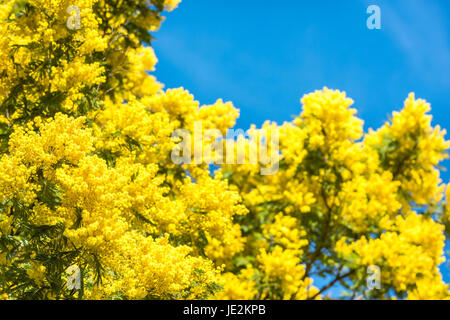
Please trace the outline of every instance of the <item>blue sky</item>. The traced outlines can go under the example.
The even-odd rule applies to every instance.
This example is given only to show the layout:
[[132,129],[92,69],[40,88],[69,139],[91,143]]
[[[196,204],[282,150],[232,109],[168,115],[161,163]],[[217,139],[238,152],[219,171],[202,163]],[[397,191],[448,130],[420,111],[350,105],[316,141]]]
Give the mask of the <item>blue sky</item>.
[[[278,122],[288,121],[301,112],[300,98],[303,94],[325,87],[343,90],[355,101],[354,107],[358,109],[358,116],[365,121],[365,130],[381,126],[392,111],[400,109],[409,92],[415,92],[417,97],[423,98],[431,103],[434,123],[450,129],[450,14],[450,0],[347,0],[343,1],[327,0],[304,1],[232,0],[184,0],[175,11],[168,14],[153,44],[159,62],[155,74],[159,80],[169,88],[182,86],[190,91],[201,104],[212,104],[219,98],[232,102],[242,112],[236,127],[246,129],[253,123],[259,125],[268,119]],[[381,30],[370,30],[366,27],[367,7],[373,4],[381,8]],[[450,181],[450,172],[443,172],[444,182]],[[450,272],[444,271],[446,280],[450,283]],[[450,162],[445,162],[446,166],[450,168]]]

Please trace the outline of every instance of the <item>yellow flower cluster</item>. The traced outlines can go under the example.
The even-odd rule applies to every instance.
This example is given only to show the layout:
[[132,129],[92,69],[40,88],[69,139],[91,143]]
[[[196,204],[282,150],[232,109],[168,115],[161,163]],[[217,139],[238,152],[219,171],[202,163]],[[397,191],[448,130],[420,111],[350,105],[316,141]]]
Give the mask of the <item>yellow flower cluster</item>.
[[[376,239],[368,239],[364,237],[356,241],[347,244],[345,236],[336,243],[336,251],[354,263],[361,266],[378,265],[382,271],[381,283],[393,287],[400,293],[415,290],[420,293],[427,287],[433,288],[439,295],[433,297],[437,299],[446,298],[449,294],[447,290],[436,289],[443,286],[442,282],[435,280],[441,278],[438,267],[440,263],[444,262],[443,251],[445,237],[443,233],[443,226],[412,212],[404,218],[398,215],[388,231]],[[431,298],[431,292],[427,292]]]
[[310,140],[310,148],[317,148],[322,150],[329,149],[333,149],[348,140],[358,140],[362,135],[362,128],[363,122],[354,116],[357,110],[349,108],[353,103],[351,99],[346,97],[345,93],[335,90],[324,88],[323,91],[316,91],[303,97],[301,101],[303,105],[303,111],[299,118],[294,121],[296,125],[305,127]]
[[[29,1],[23,7],[14,0],[1,5],[1,18],[10,22],[1,25],[2,40],[0,53],[3,58],[0,100],[5,101],[1,122],[7,135],[7,147],[0,160],[0,235],[20,234],[29,245],[16,247],[14,255],[1,251],[2,272],[12,268],[23,268],[36,286],[49,288],[52,270],[64,279],[66,267],[75,265],[82,269],[83,298],[207,298],[219,289],[220,273],[243,248],[244,239],[234,218],[248,213],[237,191],[231,190],[220,174],[211,177],[206,166],[198,165],[182,168],[170,162],[170,152],[174,146],[171,136],[177,128],[193,129],[194,121],[204,121],[205,129],[212,128],[224,131],[233,124],[239,113],[231,103],[224,103],[219,99],[215,105],[201,107],[188,92],[182,89],[162,91],[162,86],[146,72],[153,71],[157,60],[151,47],[143,47],[141,42],[150,40],[144,35],[138,35],[125,24],[132,20],[136,26],[155,31],[162,20],[155,6],[134,15],[133,5],[120,0],[114,7],[103,1],[79,1],[81,28],[74,30],[67,28],[69,1],[45,1]],[[45,235],[45,246],[27,239],[27,232],[20,227],[25,223],[38,230],[61,232],[54,240],[52,234]],[[53,262],[43,261],[47,250],[57,245],[60,251],[70,252],[70,257]],[[66,288],[58,292],[47,289],[40,291],[44,298],[60,298],[73,294]],[[37,83],[27,83],[18,95],[15,87],[29,76]],[[168,10],[174,9],[180,1],[166,1],[162,6]],[[21,298],[27,293],[12,292],[12,297]],[[30,263],[24,265],[21,257],[30,257]],[[11,250],[17,243],[10,243],[7,248]]]
[[[244,251],[248,256],[258,257],[258,263],[252,263],[258,272],[268,279],[278,274],[285,284],[281,286],[282,297],[287,298],[293,291],[286,283],[285,275],[306,293],[310,288],[311,274],[326,273],[331,283],[345,279],[349,283],[360,283],[356,290],[370,297],[389,297],[390,287],[401,297],[444,298],[448,296],[447,287],[441,278],[438,266],[444,261],[443,254],[444,241],[443,226],[434,219],[432,214],[441,198],[443,189],[436,166],[445,158],[449,143],[443,139],[445,132],[431,126],[431,116],[427,115],[430,106],[423,100],[415,100],[413,95],[409,96],[402,111],[394,113],[393,120],[378,131],[363,136],[362,121],[355,117],[355,110],[350,108],[352,101],[343,93],[325,88],[303,97],[303,113],[292,122],[279,126],[280,171],[267,177],[259,175],[259,165],[223,166],[222,170],[231,183],[237,186],[252,219],[242,221],[248,240]],[[365,267],[376,265],[381,268],[384,290],[368,293],[361,284],[367,275]],[[265,281],[255,280],[260,294],[266,290],[277,292]],[[428,214],[418,214],[410,208],[418,205],[426,205],[420,209]],[[250,142],[246,140],[243,145],[248,146]],[[310,298],[319,296],[301,295]]]
[[[66,11],[74,2],[67,0],[56,1],[40,0],[30,0],[25,2],[13,1],[7,1],[2,4],[1,11],[2,22],[8,19],[10,23],[1,23],[0,32],[2,36],[2,63],[0,70],[5,76],[0,80],[0,101],[16,91],[19,85],[22,89],[17,98],[23,105],[15,111],[12,106],[8,112],[7,118],[15,119],[22,117],[25,112],[42,97],[43,93],[50,95],[56,92],[64,92],[58,97],[61,102],[61,109],[75,113],[78,105],[73,102],[83,98],[82,89],[86,86],[98,85],[105,80],[103,75],[104,69],[99,62],[91,62],[89,57],[97,52],[105,50],[107,46],[107,39],[102,37],[98,26],[100,20],[93,11],[93,7],[96,0],[81,0],[76,2],[80,13],[81,28],[74,34],[67,26],[67,21],[70,16]],[[41,107],[40,111],[43,115],[50,111],[45,107]],[[69,44],[65,43],[65,39],[72,40]],[[28,78],[33,81],[24,81]],[[27,84],[20,85],[23,81]]]
[[401,112],[393,112],[392,123],[387,123],[377,131],[371,131],[365,138],[365,144],[379,149],[382,155],[381,159],[382,165],[393,173],[394,179],[401,182],[401,189],[409,194],[409,200],[421,205],[432,203],[437,203],[441,200],[444,188],[439,177],[439,170],[436,168],[440,161],[448,158],[446,151],[450,146],[450,142],[444,139],[447,130],[441,130],[439,126],[431,127],[432,115],[425,114],[431,109],[429,103],[421,99],[416,100],[412,92],[405,101],[404,107]]
[[[71,247],[81,251],[81,259],[95,256],[106,268],[103,278],[104,285],[85,292],[87,296],[108,298],[120,293],[126,298],[165,297],[200,297],[205,294],[205,286],[215,280],[217,271],[212,262],[199,257],[201,248],[213,260],[226,260],[242,248],[240,230],[232,222],[233,214],[245,214],[245,208],[239,205],[239,195],[228,190],[224,180],[205,178],[203,182],[191,183],[189,178],[181,185],[177,201],[164,196],[167,188],[161,186],[165,177],[157,175],[158,167],[154,164],[135,164],[127,158],[119,159],[114,168],[108,167],[104,159],[92,154],[94,137],[91,130],[84,128],[85,118],[72,118],[59,114],[55,118],[44,121],[38,118],[27,128],[18,127],[10,137],[10,155],[5,155],[0,164],[0,168],[5,168],[4,163],[15,162],[27,172],[22,185],[16,186],[17,181],[1,180],[2,199],[18,198],[25,190],[29,190],[29,196],[20,200],[33,208],[30,222],[42,226],[63,223],[66,227],[64,234]],[[42,276],[46,269],[40,266],[31,268],[27,273],[40,284],[46,279]],[[61,200],[58,204],[46,203],[43,188],[52,188]],[[11,218],[2,215],[2,234],[8,232],[12,223]],[[186,245],[173,246],[168,237],[179,237]],[[191,283],[196,282],[198,277],[202,278],[202,286],[190,290]],[[154,233],[158,238],[147,237],[143,231]],[[148,224],[136,223],[140,220],[151,220]],[[38,184],[40,179],[45,181],[44,187]],[[207,242],[202,246],[197,243],[202,240]]]
[[239,274],[237,275],[233,273],[229,272],[222,274],[220,283],[223,287],[223,290],[222,290],[216,294],[215,298],[221,300],[249,300],[258,298],[258,292],[255,287],[256,285],[253,279],[255,275],[255,270],[251,265],[247,265],[245,269],[241,270]]
[[[403,110],[394,113],[391,120],[378,130],[364,134],[363,125],[345,92],[324,88],[302,97],[302,113],[290,123],[265,122],[261,128],[251,127],[246,138],[216,140],[193,136],[189,143],[207,156],[200,163],[176,164],[170,158],[179,141],[172,136],[180,129],[193,133],[201,122],[201,135],[212,129],[224,136],[235,124],[240,112],[231,103],[218,99],[213,105],[202,105],[184,88],[167,89],[148,73],[154,71],[157,59],[151,45],[152,36],[148,31],[156,31],[164,19],[161,12],[176,9],[180,0],[145,0],[129,1],[79,0],[75,5],[68,0],[7,0],[0,4],[0,197],[0,299],[212,299],[319,299],[327,296],[327,290],[337,283],[343,284],[349,294],[375,298],[441,299],[449,297],[448,285],[443,282],[438,266],[444,262],[445,226],[450,226],[450,206],[444,203],[444,188],[439,177],[438,164],[445,159],[450,143],[444,139],[445,131],[431,125],[430,105],[412,94],[406,100]],[[212,146],[223,143],[224,154],[232,154],[236,164],[225,163],[213,174],[208,163],[218,155],[211,152]],[[381,269],[381,288],[372,291],[365,287],[366,269],[373,264]],[[71,290],[67,284],[69,267],[79,270],[81,290]],[[69,18],[80,18],[80,28],[68,28]],[[329,284],[316,288],[317,276]],[[79,9],[79,13],[67,9],[72,5]],[[447,187],[446,200],[450,199],[450,191]]]
[[[311,286],[313,281],[309,278],[305,278],[305,266],[300,264],[300,261],[295,250],[284,250],[279,246],[275,246],[272,252],[268,253],[263,249],[260,250],[260,253],[257,257],[260,267],[264,274],[264,281],[273,282],[279,281],[282,293],[281,299],[306,299],[315,296],[318,292],[317,288]],[[273,291],[277,291],[269,287],[263,290],[261,298],[273,298]]]
[[31,264],[31,268],[27,270],[27,273],[29,276],[37,284],[41,286],[45,278],[45,274],[46,268],[43,266],[35,262],[32,262]]

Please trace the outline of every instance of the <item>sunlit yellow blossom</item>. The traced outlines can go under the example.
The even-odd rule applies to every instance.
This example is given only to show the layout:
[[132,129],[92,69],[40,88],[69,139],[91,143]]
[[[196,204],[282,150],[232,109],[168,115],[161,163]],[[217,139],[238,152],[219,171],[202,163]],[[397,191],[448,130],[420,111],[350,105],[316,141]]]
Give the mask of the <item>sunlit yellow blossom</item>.
[[[445,262],[444,247],[450,228],[450,187],[445,192],[438,168],[450,146],[444,138],[446,131],[432,124],[429,103],[410,94],[403,105],[382,128],[364,133],[363,125],[345,92],[324,88],[302,96],[298,117],[281,125],[267,120],[261,127],[251,126],[247,133],[234,127],[240,111],[231,102],[218,99],[212,105],[203,105],[185,88],[165,88],[152,74],[158,61],[152,47],[153,34],[165,19],[162,12],[176,9],[180,0],[105,1],[101,0],[10,0],[0,3],[0,219],[0,299],[320,299],[338,295],[329,291],[339,283],[344,295],[356,298],[449,299],[449,289],[438,268]],[[179,164],[171,159],[181,139],[174,136],[180,131],[191,135],[186,145],[193,147],[189,163]],[[379,288],[367,288],[367,268],[375,266],[381,271]],[[69,288],[71,276],[79,277],[80,288]],[[234,138],[227,135],[230,128],[236,129]]]

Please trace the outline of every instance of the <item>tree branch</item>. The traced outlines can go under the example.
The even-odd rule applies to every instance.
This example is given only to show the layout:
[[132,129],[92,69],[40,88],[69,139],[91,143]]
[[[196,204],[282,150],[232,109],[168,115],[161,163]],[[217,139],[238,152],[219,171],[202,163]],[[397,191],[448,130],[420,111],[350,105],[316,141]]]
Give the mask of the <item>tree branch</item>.
[[333,286],[333,285],[339,281],[340,281],[349,276],[355,272],[355,270],[352,270],[342,275],[338,274],[335,279],[325,286],[317,293],[308,299],[311,300],[315,299],[316,297]]

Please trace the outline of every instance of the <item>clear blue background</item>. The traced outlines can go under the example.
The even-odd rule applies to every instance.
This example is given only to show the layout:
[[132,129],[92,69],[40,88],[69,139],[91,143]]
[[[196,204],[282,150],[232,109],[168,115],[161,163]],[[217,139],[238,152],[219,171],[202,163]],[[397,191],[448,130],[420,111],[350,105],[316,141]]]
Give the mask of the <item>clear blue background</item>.
[[[358,116],[365,120],[365,130],[381,127],[393,110],[399,110],[409,92],[415,92],[417,97],[424,98],[432,104],[433,124],[439,124],[445,128],[450,128],[449,106],[450,100],[450,0],[391,0],[383,1],[345,0],[283,1],[249,0],[184,0],[176,10],[168,14],[153,44],[159,62],[155,73],[158,79],[169,88],[182,86],[190,91],[201,104],[212,104],[219,98],[231,101],[242,112],[236,126],[245,130],[253,123],[259,125],[268,119],[278,122],[288,121],[301,112],[300,98],[303,94],[325,87],[343,90],[355,101],[354,107],[358,110]],[[369,30],[366,26],[367,15],[366,10],[373,3],[381,8],[381,30]],[[445,280],[450,283],[450,273],[446,264],[442,268]],[[450,180],[450,174],[444,171],[442,177],[445,183]]]

